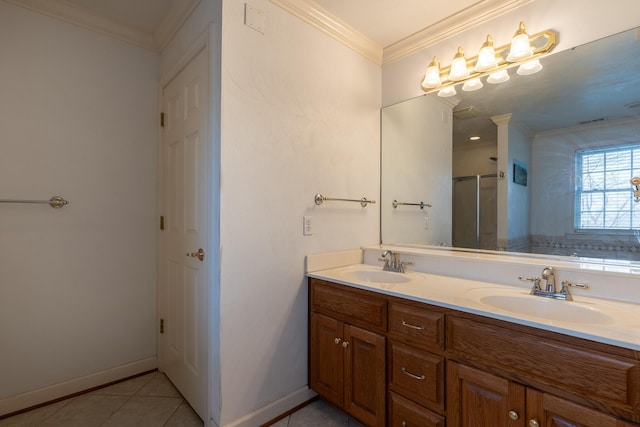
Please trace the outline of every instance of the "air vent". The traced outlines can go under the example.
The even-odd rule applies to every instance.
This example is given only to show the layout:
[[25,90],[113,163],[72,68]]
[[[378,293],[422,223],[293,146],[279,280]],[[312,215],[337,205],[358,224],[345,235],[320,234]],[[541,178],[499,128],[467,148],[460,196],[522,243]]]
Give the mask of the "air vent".
[[580,125],[582,125],[594,123],[604,121],[607,119],[605,117],[601,117],[603,118],[600,118],[584,121],[579,122]]
[[479,114],[479,112],[477,108],[473,106],[468,106],[470,107],[467,107],[456,110],[453,111],[453,118],[456,119],[467,119],[475,117]]
[[634,101],[636,102],[632,102],[625,105],[626,108],[636,108],[640,107],[640,101]]

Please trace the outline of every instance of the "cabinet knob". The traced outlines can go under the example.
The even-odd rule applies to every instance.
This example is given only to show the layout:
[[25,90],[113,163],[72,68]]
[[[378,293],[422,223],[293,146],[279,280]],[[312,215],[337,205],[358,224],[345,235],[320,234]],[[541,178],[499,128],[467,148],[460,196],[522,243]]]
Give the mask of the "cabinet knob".
[[530,419],[529,422],[529,426],[532,427],[540,427],[540,426],[539,422],[535,419]]
[[341,340],[340,338],[336,337],[334,340],[335,344],[340,344]]
[[401,427],[407,427],[407,423],[406,421],[402,421],[401,423]]
[[519,419],[519,415],[517,411],[511,410],[508,414],[510,419],[513,420],[517,420]]
[[349,342],[345,341],[342,343],[343,348],[347,348],[349,344]]

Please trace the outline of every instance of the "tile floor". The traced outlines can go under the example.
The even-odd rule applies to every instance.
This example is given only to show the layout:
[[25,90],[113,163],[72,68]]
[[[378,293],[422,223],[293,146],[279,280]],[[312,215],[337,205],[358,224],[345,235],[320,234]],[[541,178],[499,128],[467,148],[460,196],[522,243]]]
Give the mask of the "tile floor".
[[203,423],[164,374],[158,372],[154,372],[133,379],[55,403],[12,417],[0,420],[0,427],[34,427],[38,426],[83,427],[101,426],[108,427],[189,427],[193,426],[202,427]]
[[270,427],[361,427],[365,426],[331,405],[322,399],[318,399],[312,403],[302,408],[285,418],[271,425]]
[[[151,427],[203,427],[203,422],[191,408],[173,385],[163,373],[154,372],[85,394],[71,398],[5,419],[0,420],[0,427]],[[364,427],[364,425],[353,419],[323,400],[319,399],[271,425],[271,427]]]

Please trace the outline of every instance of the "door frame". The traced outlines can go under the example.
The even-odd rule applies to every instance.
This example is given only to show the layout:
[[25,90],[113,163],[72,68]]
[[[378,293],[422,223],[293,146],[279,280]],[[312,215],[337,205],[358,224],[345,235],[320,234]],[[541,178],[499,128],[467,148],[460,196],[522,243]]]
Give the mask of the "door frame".
[[[216,50],[216,34],[212,22],[185,51],[180,59],[159,79],[158,86],[157,118],[163,113],[164,97],[164,89],[198,54],[205,51],[209,92],[208,96],[209,112],[206,125],[207,131],[208,157],[205,175],[207,182],[205,203],[207,218],[203,246],[209,260],[205,290],[206,307],[203,333],[206,352],[204,363],[207,378],[205,392],[205,415],[204,424],[219,423],[221,400],[219,391],[220,387],[219,349],[219,333],[219,329],[213,326],[219,324],[219,318],[214,309],[219,303],[219,272],[220,268],[219,231],[219,171],[220,167],[219,130],[219,119],[215,120],[219,111],[213,101],[220,98],[219,82],[214,81],[212,72],[220,62],[219,51]],[[157,249],[156,338],[156,348],[158,369],[163,372],[165,361],[164,340],[166,336],[160,332],[160,322],[168,313],[166,272],[164,263],[165,237],[159,225],[160,216],[164,214],[165,189],[163,184],[165,179],[164,138],[163,128],[158,125],[157,154],[157,218],[158,224],[157,233]]]

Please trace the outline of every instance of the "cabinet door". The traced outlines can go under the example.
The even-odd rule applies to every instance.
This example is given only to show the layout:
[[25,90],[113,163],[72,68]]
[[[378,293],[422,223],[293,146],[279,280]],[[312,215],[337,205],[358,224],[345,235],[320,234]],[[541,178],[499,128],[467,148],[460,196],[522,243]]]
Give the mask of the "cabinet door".
[[528,426],[553,427],[622,427],[631,425],[623,422],[611,416],[590,408],[587,408],[552,395],[547,394],[534,389],[527,389],[526,395],[527,403],[527,418]]
[[342,322],[320,314],[311,313],[310,320],[309,367],[309,383],[311,388],[330,402],[342,408],[344,385],[343,380],[344,350],[342,345],[343,329]]
[[344,329],[345,356],[344,376],[345,386],[344,407],[347,412],[370,426],[385,426],[385,391],[386,387],[385,378],[385,337],[381,335],[361,329],[357,327],[345,324]]
[[525,414],[525,387],[486,372],[453,362],[449,362],[447,368],[447,427],[454,427],[471,426],[478,427],[524,427],[526,419]]

